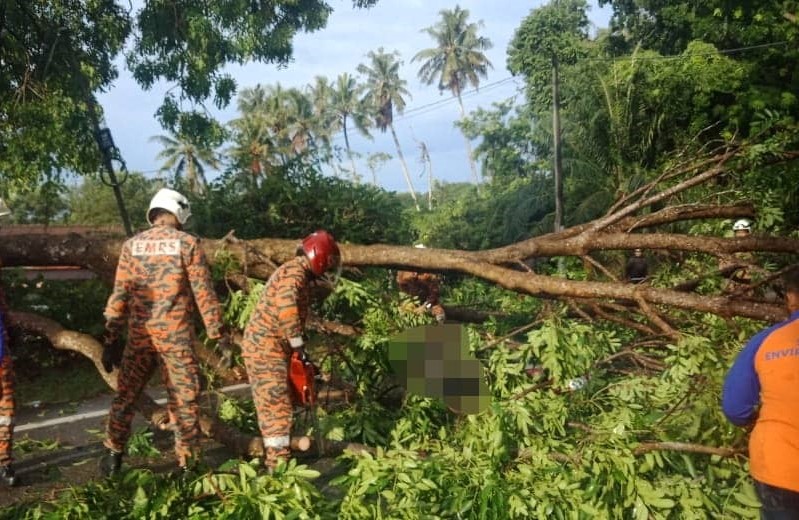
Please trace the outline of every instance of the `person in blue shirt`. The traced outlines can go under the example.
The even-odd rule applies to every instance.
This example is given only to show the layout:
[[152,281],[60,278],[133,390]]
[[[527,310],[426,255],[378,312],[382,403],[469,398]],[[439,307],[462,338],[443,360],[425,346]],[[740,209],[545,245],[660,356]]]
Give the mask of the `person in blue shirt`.
[[768,520],[799,519],[799,417],[799,268],[789,272],[783,279],[786,294],[785,299],[789,316],[787,320],[763,330],[752,337],[738,356],[725,379],[722,398],[722,409],[729,421],[738,426],[746,427],[753,426],[749,441],[750,472],[762,505],[762,518]]

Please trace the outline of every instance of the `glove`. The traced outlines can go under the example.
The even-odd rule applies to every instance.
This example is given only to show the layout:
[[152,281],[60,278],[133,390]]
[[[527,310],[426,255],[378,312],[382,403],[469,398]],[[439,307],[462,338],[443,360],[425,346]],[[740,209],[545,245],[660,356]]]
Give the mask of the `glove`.
[[124,347],[119,340],[113,341],[104,340],[103,345],[103,351],[101,360],[103,367],[107,373],[111,373],[116,368],[120,367]]
[[304,348],[305,347],[297,347],[299,348],[294,348],[292,349],[294,354],[301,362],[306,363],[311,363],[311,362]]

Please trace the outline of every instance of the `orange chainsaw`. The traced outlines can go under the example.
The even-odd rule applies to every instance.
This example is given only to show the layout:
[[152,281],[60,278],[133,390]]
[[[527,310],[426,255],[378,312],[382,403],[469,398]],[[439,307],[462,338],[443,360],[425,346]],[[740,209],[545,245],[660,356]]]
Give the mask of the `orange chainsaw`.
[[289,378],[292,401],[295,405],[306,407],[311,407],[315,405],[316,399],[315,379],[317,374],[316,367],[309,361],[304,361],[297,352],[293,352],[290,359],[289,368]]

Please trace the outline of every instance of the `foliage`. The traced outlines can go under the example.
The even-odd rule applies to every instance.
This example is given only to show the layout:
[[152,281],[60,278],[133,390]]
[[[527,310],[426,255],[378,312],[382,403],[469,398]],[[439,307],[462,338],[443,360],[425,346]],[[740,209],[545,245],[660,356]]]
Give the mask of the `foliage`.
[[372,139],[369,129],[371,125],[369,108],[362,95],[365,85],[358,84],[356,79],[346,73],[338,75],[335,83],[331,88],[327,102],[327,110],[335,118],[333,128],[343,132],[347,153],[351,163],[353,181],[358,179],[353,153],[350,146],[348,130],[348,121],[352,122],[356,130],[363,136]]
[[218,415],[221,420],[235,427],[241,432],[256,435],[260,435],[260,430],[258,426],[256,412],[253,399],[246,399],[240,400],[220,395],[222,401],[219,407]]
[[69,207],[65,199],[66,186],[64,176],[59,172],[48,171],[43,177],[41,183],[9,188],[9,196],[6,203],[12,208],[12,217],[14,222],[24,224],[42,224],[46,226],[63,222],[68,214]]
[[[511,321],[493,322],[470,329],[470,348],[485,358],[492,401],[490,409],[477,415],[455,417],[436,400],[407,395],[399,410],[380,401],[393,384],[386,351],[388,338],[397,332],[432,320],[412,311],[417,304],[399,295],[385,275],[368,270],[362,279],[342,282],[321,308],[327,316],[344,319],[362,315],[363,334],[352,342],[316,343],[313,353],[327,372],[352,384],[359,398],[353,405],[320,413],[319,427],[328,439],[358,441],[378,447],[373,453],[347,453],[339,459],[346,471],[332,482],[339,492],[322,496],[306,479],[316,474],[294,465],[282,466],[274,476],[262,475],[247,463],[232,463],[216,471],[181,482],[130,469],[119,481],[92,483],[57,502],[4,511],[3,516],[22,518],[101,517],[113,509],[115,517],[159,518],[166,514],[195,518],[264,515],[267,508],[306,517],[377,518],[525,518],[545,516],[560,518],[702,518],[756,515],[757,500],[747,480],[745,459],[666,451],[635,452],[644,442],[677,441],[713,446],[740,446],[744,436],[726,423],[717,405],[722,378],[741,341],[757,329],[757,324],[743,320],[730,324],[716,317],[694,316],[686,318],[681,341],[633,347],[636,334],[614,325],[588,324],[566,319],[558,307],[534,329],[495,344],[494,339],[519,324]],[[446,301],[462,305],[490,300],[500,310],[533,316],[541,303],[469,280],[448,280]],[[250,401],[225,400],[220,411],[225,420],[249,432],[257,432],[254,410]],[[250,296],[233,296],[226,318],[241,322],[259,293],[256,285]],[[641,370],[625,359],[630,351],[662,361],[663,371]],[[523,370],[531,361],[543,368],[543,377],[531,378]],[[569,380],[581,376],[588,378],[585,388],[570,392]]]
[[[81,332],[99,337],[103,331],[103,324],[98,322],[98,316],[102,316],[107,296],[107,287],[98,279],[79,281],[57,281],[41,279],[25,280],[18,271],[3,274],[3,287],[10,306],[17,310],[37,313],[54,320],[61,324],[67,329]],[[82,305],[75,305],[75,301],[80,301]]]
[[84,519],[116,518],[120,519],[215,518],[231,519],[238,518],[296,518],[300,519],[325,518],[328,506],[308,480],[318,477],[318,473],[292,461],[279,466],[273,475],[259,474],[256,466],[243,462],[231,461],[217,470],[182,478],[166,475],[157,475],[147,470],[130,469],[117,478],[93,482],[83,488],[67,491],[59,500],[3,510],[0,514],[4,518],[33,519],[77,518]]
[[126,451],[128,455],[132,456],[151,457],[160,455],[160,451],[153,445],[153,433],[148,427],[144,427],[132,432],[130,437],[126,446]]
[[[433,211],[420,214],[414,220],[420,239],[436,247],[475,250],[506,245],[540,233],[547,221],[551,222],[550,215],[553,209],[551,181],[542,175],[535,175],[530,177],[510,180],[499,179],[487,186],[477,196],[475,187],[461,187],[457,185],[441,185],[437,191],[438,203]],[[450,199],[449,191],[457,192]]]
[[32,2],[4,2],[2,10],[3,30],[0,34],[0,60],[4,64],[0,76],[0,171],[6,188],[11,184],[18,186],[38,180],[42,174],[62,168],[84,173],[96,170],[99,164],[99,154],[93,138],[91,122],[86,111],[87,97],[94,91],[109,86],[118,73],[113,62],[131,31],[131,20],[124,7],[113,0],[104,0],[86,3],[73,0],[51,0]]
[[[757,508],[744,456],[725,457],[666,449],[657,443],[676,441],[710,447],[743,448],[747,434],[728,425],[717,406],[723,376],[742,343],[760,324],[682,312],[668,316],[681,333],[679,341],[642,337],[635,330],[602,322],[577,320],[566,305],[524,297],[459,276],[446,275],[445,302],[504,313],[469,331],[471,346],[487,366],[492,405],[488,412],[456,417],[436,401],[412,395],[390,403],[396,385],[387,360],[387,338],[404,329],[432,322],[430,317],[412,312],[418,303],[399,295],[388,272],[368,269],[349,273],[319,310],[325,317],[357,324],[364,332],[354,339],[311,337],[312,353],[326,372],[352,386],[356,403],[320,412],[320,428],[327,439],[360,441],[377,449],[340,458],[346,473],[335,481],[339,494],[321,497],[304,478],[312,475],[294,466],[282,466],[276,480],[243,463],[186,483],[166,481],[145,472],[129,472],[111,493],[106,482],[93,484],[58,503],[10,512],[16,516],[85,517],[159,517],[161,511],[184,517],[266,516],[265,508],[279,509],[273,516],[364,518],[688,518],[755,517]],[[769,165],[765,162],[797,148],[795,48],[772,43],[795,43],[796,29],[783,20],[777,1],[748,8],[739,2],[614,2],[614,31],[589,41],[585,1],[573,0],[544,5],[522,23],[509,50],[511,71],[525,76],[527,98],[519,106],[508,102],[478,111],[460,125],[468,137],[483,139],[477,151],[490,182],[480,190],[464,184],[436,186],[436,210],[412,212],[407,197],[322,176],[319,168],[337,152],[329,142],[334,128],[354,119],[357,99],[380,130],[393,130],[394,109],[401,113],[408,95],[398,56],[378,49],[360,69],[365,90],[349,75],[340,75],[342,106],[333,122],[331,84],[323,78],[305,92],[276,86],[250,88],[239,97],[241,117],[231,124],[231,165],[203,200],[193,200],[196,229],[205,236],[222,236],[233,228],[242,239],[268,236],[297,238],[320,226],[347,242],[408,244],[415,238],[435,247],[482,249],[510,244],[550,229],[552,201],[549,81],[553,63],[558,63],[561,79],[567,219],[576,224],[606,213],[612,203],[665,171],[725,142],[747,146],[736,173],[668,200],[668,204],[756,202],[758,232],[793,233],[799,218],[799,174],[793,164]],[[651,284],[670,288],[687,277],[714,269],[715,260],[696,254],[658,253]],[[225,319],[243,327],[262,287],[254,282],[249,293],[232,293]],[[257,432],[252,403],[227,400],[222,403],[223,419],[249,432]],[[671,226],[688,233],[723,236],[730,223],[717,220]],[[212,31],[227,24],[190,12],[191,38],[210,26],[208,45],[220,45]],[[604,278],[586,270],[576,258],[565,261],[559,275],[572,279]],[[213,71],[199,94],[225,98],[224,77]],[[700,283],[697,294],[718,290],[723,281],[711,276]],[[170,122],[180,98],[168,99],[162,118]],[[544,260],[523,268],[551,274],[554,268]],[[783,259],[762,257],[768,268],[780,266]],[[769,46],[738,52],[724,49],[761,44]],[[202,114],[179,120],[200,126]],[[207,63],[183,72],[187,81]],[[574,379],[585,378],[585,386],[575,392]],[[531,322],[536,325],[520,334],[512,331]],[[611,269],[619,254],[607,254]],[[231,7],[213,6],[213,14]]]
[[579,58],[585,55],[582,45],[587,38],[588,20],[586,12],[588,6],[585,0],[564,0],[549,3],[532,11],[517,30],[508,50],[508,67],[513,74],[522,74],[528,79],[528,96],[540,107],[551,106],[551,87],[552,67],[556,65],[567,65],[575,63]]
[[[112,188],[94,176],[85,176],[79,185],[70,188],[67,194],[69,209],[68,223],[78,225],[100,226],[109,225],[121,225],[118,207]],[[148,179],[140,173],[133,172],[117,180],[124,180],[120,187],[127,211],[134,229],[146,225],[145,217],[151,198],[158,189],[163,186],[161,182]]]
[[382,132],[390,129],[407,186],[416,207],[419,211],[416,195],[407,165],[394,128],[394,114],[403,114],[406,104],[406,99],[410,97],[406,80],[400,77],[399,72],[402,62],[398,51],[387,52],[381,47],[376,51],[368,51],[367,56],[369,60],[369,64],[360,64],[357,68],[358,72],[363,75],[366,87],[364,101],[367,105],[373,117],[375,126]]
[[150,139],[156,141],[164,148],[159,153],[157,158],[165,160],[161,170],[165,172],[173,171],[173,183],[184,178],[190,192],[201,195],[205,192],[207,184],[206,167],[217,169],[221,166],[212,146],[221,144],[221,134],[215,143],[201,143],[190,135],[176,135],[172,136],[160,135],[154,136]]
[[479,108],[471,113],[469,117],[460,122],[460,126],[469,138],[480,138],[481,142],[474,151],[476,157],[482,160],[483,176],[491,182],[500,182],[511,181],[516,178],[528,178],[539,173],[541,166],[540,150],[534,134],[535,118],[528,106],[519,106],[514,104],[512,99],[492,104],[492,109]]
[[483,25],[482,21],[475,23],[468,23],[469,11],[456,6],[453,10],[440,10],[441,20],[435,25],[422,30],[436,42],[436,47],[425,49],[417,53],[411,61],[423,61],[419,71],[419,77],[428,86],[437,80],[439,90],[450,90],[453,95],[459,98],[464,88],[468,85],[477,88],[481,79],[486,77],[488,68],[492,66],[483,52],[490,49],[492,45],[489,39],[478,35],[478,31]]
[[235,170],[248,173],[249,185],[256,186],[266,177],[280,173],[281,168],[289,164],[312,165],[329,158],[330,139],[334,131],[334,124],[329,115],[318,112],[328,101],[320,98],[318,93],[307,94],[296,88],[285,89],[279,84],[264,87],[260,85],[243,90],[237,103],[242,116],[228,123],[234,144],[229,151]]
[[[218,109],[227,106],[237,87],[232,75],[224,70],[228,65],[255,62],[286,64],[291,59],[293,38],[300,31],[315,31],[325,26],[331,7],[321,0],[283,0],[272,2],[237,1],[220,3],[213,0],[168,2],[146,0],[134,8],[116,0],[79,1],[75,0],[5,1],[2,8],[3,30],[0,34],[0,60],[4,65],[0,80],[0,167],[5,183],[23,183],[38,180],[40,174],[60,167],[84,174],[97,172],[100,161],[93,135],[93,115],[87,108],[96,92],[107,90],[118,75],[116,60],[124,48],[126,63],[136,81],[147,91],[161,80],[175,86],[177,91],[170,89],[156,115],[166,128],[181,135],[210,137],[214,130],[202,103],[211,98]],[[371,7],[377,0],[354,0],[355,7]]]
[[[389,450],[347,456],[351,470],[336,481],[345,491],[340,514],[350,518],[391,517],[417,518],[420,510],[430,517],[519,518],[550,516],[558,518],[618,517],[651,518],[704,518],[728,515],[754,516],[757,504],[751,486],[743,483],[744,466],[734,459],[654,451],[636,457],[633,450],[638,441],[661,437],[713,444],[731,440],[717,407],[718,386],[724,367],[713,341],[689,337],[673,347],[668,369],[662,374],[622,377],[595,366],[596,362],[619,350],[621,344],[612,331],[573,323],[551,322],[531,333],[525,346],[513,352],[495,348],[489,361],[495,404],[489,412],[461,419],[453,428],[440,428],[435,436],[421,437],[401,422],[396,423]],[[537,355],[550,372],[553,384],[536,390],[521,370],[529,354]],[[591,369],[588,387],[576,393],[564,392],[564,379]],[[714,333],[725,330],[716,323]]]
[[314,168],[297,165],[296,170],[284,175],[274,175],[267,178],[256,188],[238,189],[236,176],[224,175],[220,181],[212,186],[204,199],[192,201],[193,223],[194,229],[203,236],[222,237],[234,228],[239,238],[255,238],[267,236],[277,238],[299,238],[319,228],[330,230],[339,241],[363,243],[408,243],[410,234],[409,226],[403,216],[403,209],[399,201],[390,193],[372,186],[354,184],[348,181],[321,175]]

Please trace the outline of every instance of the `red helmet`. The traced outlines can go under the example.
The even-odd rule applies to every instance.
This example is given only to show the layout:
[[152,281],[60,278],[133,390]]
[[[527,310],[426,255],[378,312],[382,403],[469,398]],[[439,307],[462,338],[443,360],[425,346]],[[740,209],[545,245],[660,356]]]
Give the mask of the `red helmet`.
[[316,276],[320,276],[330,269],[337,268],[340,264],[340,251],[333,236],[325,230],[319,230],[307,236],[302,242],[302,250],[310,262],[311,270]]

